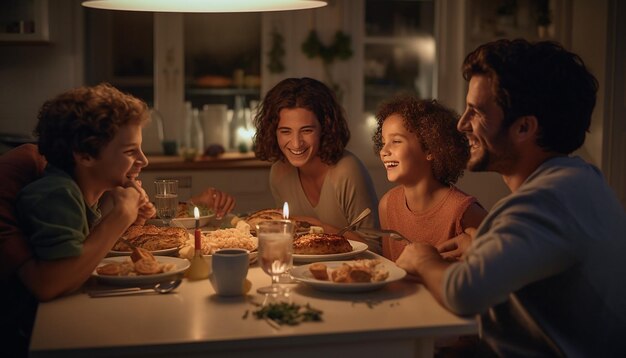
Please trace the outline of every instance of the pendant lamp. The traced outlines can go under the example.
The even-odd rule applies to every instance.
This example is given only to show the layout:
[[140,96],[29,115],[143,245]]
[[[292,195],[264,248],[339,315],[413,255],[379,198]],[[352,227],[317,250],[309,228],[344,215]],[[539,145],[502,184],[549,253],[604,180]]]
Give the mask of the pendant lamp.
[[82,3],[85,7],[110,10],[139,11],[162,12],[197,13],[221,13],[254,12],[279,11],[310,9],[322,7],[327,5],[327,1],[315,0],[89,0]]

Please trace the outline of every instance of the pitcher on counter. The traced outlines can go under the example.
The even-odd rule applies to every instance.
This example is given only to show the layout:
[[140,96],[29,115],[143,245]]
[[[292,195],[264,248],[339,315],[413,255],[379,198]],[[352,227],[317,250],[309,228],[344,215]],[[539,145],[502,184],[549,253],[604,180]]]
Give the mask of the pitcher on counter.
[[[335,233],[355,219],[364,209],[370,208],[373,212],[361,223],[361,227],[378,228],[377,198],[372,181],[365,167],[357,157],[345,149],[350,137],[350,133],[343,109],[330,89],[321,82],[310,78],[289,78],[280,82],[267,93],[255,118],[256,133],[254,138],[256,156],[261,160],[274,162],[270,171],[270,188],[278,208],[286,201],[294,218],[322,227],[326,233]],[[345,238],[366,242],[373,252],[381,252],[380,240],[366,238],[349,231]]]

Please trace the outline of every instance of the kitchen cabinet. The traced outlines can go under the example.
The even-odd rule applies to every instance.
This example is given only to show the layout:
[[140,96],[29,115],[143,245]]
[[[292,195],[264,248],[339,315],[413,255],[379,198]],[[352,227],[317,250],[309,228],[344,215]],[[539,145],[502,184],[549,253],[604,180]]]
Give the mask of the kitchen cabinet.
[[49,39],[48,20],[48,0],[3,0],[0,4],[0,43],[47,43]]
[[434,78],[435,50],[434,23],[434,1],[365,1],[363,19],[364,23],[363,50],[363,62],[362,75],[364,79],[363,96],[363,110],[367,113],[374,113],[381,102],[395,94],[402,93],[415,95],[421,98],[432,98],[434,94],[433,82]]
[[84,8],[85,46],[85,80],[87,84],[92,85],[102,82],[108,82],[120,89],[137,96],[152,105],[154,101],[154,42],[153,38],[154,30],[154,14],[147,12],[108,11],[88,8]]
[[551,40],[557,41],[568,47],[570,43],[571,14],[572,0],[473,0],[467,10],[466,29],[468,50],[471,50],[483,43],[502,38],[514,39],[523,38],[530,41]]
[[87,41],[86,57],[87,71],[87,82],[92,83],[107,81],[120,88],[138,96],[150,104],[155,104],[155,62],[159,33],[181,31],[182,52],[170,51],[165,54],[164,61],[180,63],[179,67],[164,70],[171,72],[164,74],[165,85],[172,85],[178,77],[184,83],[184,98],[199,109],[205,104],[226,104],[233,109],[237,96],[243,96],[246,102],[259,99],[260,77],[260,48],[259,33],[261,18],[259,13],[229,14],[184,14],[180,23],[181,29],[170,28],[171,23],[155,21],[156,14],[145,12],[105,11],[94,9],[85,9],[85,22]]

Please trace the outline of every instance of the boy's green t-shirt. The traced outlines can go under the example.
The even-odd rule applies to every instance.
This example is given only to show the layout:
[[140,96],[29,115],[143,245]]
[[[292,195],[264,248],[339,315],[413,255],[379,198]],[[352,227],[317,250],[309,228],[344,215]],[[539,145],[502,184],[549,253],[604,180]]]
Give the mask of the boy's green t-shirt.
[[25,232],[36,256],[44,260],[51,260],[79,256],[82,252],[83,243],[89,234],[90,230],[100,219],[101,215],[97,204],[93,208],[88,206],[85,202],[80,188],[71,176],[64,171],[48,164],[43,177],[23,188],[17,198],[17,213],[20,226]]

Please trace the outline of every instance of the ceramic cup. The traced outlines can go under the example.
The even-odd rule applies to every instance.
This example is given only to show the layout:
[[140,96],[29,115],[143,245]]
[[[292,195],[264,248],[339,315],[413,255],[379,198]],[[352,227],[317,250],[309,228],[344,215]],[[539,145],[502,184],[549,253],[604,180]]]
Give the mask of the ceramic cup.
[[244,287],[249,265],[249,255],[247,250],[241,249],[230,248],[228,249],[220,249],[213,253],[212,258],[212,268],[211,283],[217,294],[221,296],[238,296],[244,294]]

